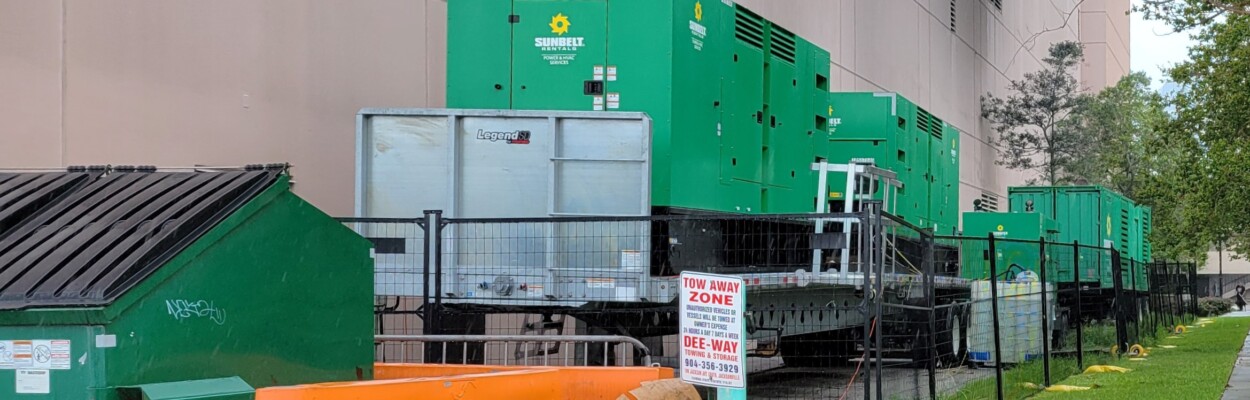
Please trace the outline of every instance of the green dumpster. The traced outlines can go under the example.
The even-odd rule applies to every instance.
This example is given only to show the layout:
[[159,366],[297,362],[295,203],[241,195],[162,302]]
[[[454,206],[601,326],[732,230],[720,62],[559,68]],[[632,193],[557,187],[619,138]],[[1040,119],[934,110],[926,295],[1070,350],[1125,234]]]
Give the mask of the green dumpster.
[[0,173],[0,398],[43,399],[210,398],[250,398],[250,388],[372,378],[372,260],[370,243],[291,192],[284,166],[255,167],[207,172],[159,172],[152,168],[72,168],[67,172],[35,173]]

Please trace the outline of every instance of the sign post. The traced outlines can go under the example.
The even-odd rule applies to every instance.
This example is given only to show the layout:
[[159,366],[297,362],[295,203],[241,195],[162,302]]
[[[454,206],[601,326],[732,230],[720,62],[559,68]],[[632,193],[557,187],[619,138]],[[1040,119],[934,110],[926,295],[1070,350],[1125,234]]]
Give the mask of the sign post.
[[693,384],[718,388],[718,399],[746,399],[746,355],[745,286],[741,277],[689,272],[683,272],[680,277],[681,284],[679,309],[681,380]]

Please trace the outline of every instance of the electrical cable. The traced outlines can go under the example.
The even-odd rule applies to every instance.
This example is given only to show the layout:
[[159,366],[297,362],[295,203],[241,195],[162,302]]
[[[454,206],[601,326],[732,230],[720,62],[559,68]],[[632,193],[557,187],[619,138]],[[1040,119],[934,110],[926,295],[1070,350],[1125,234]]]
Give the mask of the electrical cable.
[[[845,400],[846,396],[849,394],[850,390],[864,363],[867,359],[870,353],[868,347],[866,346],[864,355],[861,359],[856,368],[843,392],[839,398],[839,400]],[[878,319],[874,317],[871,325],[868,337],[870,341],[875,329]]]

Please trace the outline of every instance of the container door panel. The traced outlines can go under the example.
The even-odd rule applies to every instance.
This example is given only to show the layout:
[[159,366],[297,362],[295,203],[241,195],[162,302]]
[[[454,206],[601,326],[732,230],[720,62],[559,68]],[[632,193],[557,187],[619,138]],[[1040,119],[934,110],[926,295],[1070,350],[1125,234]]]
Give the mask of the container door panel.
[[[795,66],[772,55],[768,68],[769,84],[766,114],[764,124],[767,139],[766,144],[764,169],[767,183],[771,185],[794,188],[801,173],[809,169],[812,155],[804,122],[797,81]],[[801,164],[808,168],[800,168]]]
[[512,0],[480,0],[476,1],[455,1],[447,4],[448,26],[457,27],[473,27],[471,35],[454,35],[448,39],[447,54],[447,82],[446,99],[449,108],[511,109],[512,67],[511,50],[513,24],[507,22],[512,10]]
[[763,92],[763,55],[760,50],[738,41],[735,46],[735,65],[732,83],[726,88],[729,117],[723,131],[723,142],[728,144],[728,159],[722,159],[722,165],[730,173],[721,175],[734,179],[752,182],[761,182],[761,158],[763,127],[763,112],[762,108]]
[[606,102],[603,98],[603,82],[599,80],[598,87],[586,81],[593,81],[596,66],[603,67],[606,59],[606,4],[601,1],[556,2],[537,0],[517,0],[514,4],[514,13],[521,20],[514,24],[513,47],[513,106],[517,109],[584,110],[605,109]]

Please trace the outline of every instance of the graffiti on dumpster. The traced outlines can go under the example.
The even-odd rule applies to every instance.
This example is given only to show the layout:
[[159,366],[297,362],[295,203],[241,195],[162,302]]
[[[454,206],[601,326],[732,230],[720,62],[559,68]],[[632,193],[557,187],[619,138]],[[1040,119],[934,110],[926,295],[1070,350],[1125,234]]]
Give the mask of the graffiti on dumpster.
[[167,312],[176,319],[180,321],[192,318],[207,318],[219,325],[223,325],[226,320],[226,313],[224,309],[216,307],[213,302],[202,300],[194,301],[177,299],[175,300],[166,300]]

